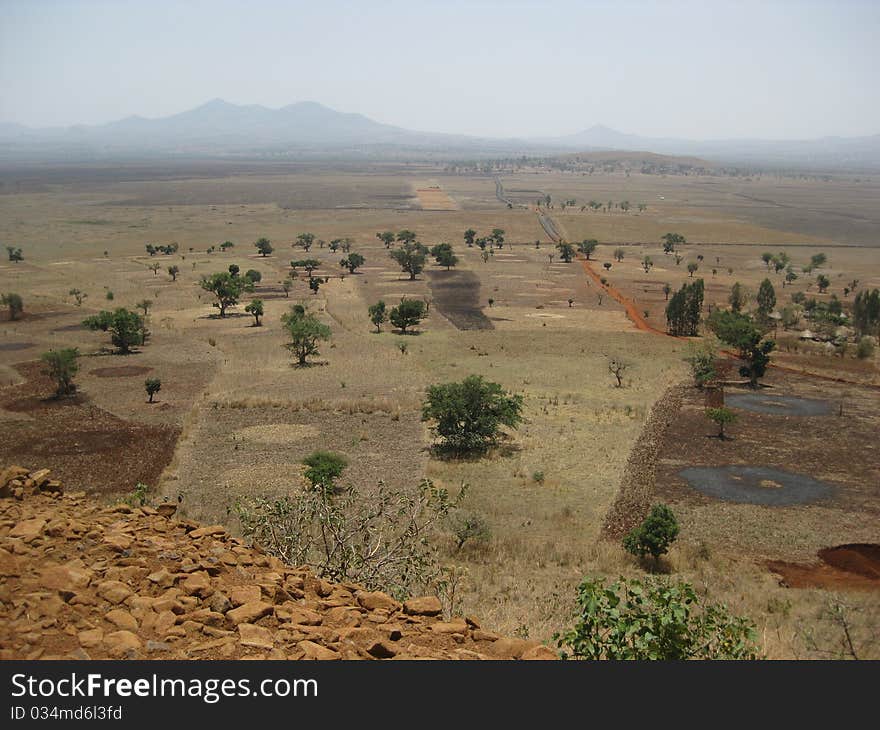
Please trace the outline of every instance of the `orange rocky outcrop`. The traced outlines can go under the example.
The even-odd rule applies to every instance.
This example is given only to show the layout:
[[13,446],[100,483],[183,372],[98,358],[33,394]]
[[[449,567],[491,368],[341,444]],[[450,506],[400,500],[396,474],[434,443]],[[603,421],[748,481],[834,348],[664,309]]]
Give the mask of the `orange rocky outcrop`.
[[175,505],[133,507],[123,504],[106,507],[91,502],[83,492],[67,494],[47,470],[32,471],[16,466],[0,469],[0,659],[124,658],[184,659],[553,659],[554,651],[534,642],[498,636],[471,618],[444,619],[437,597],[416,597],[401,603],[384,593],[367,591],[354,584],[325,582],[305,567],[291,567],[228,534],[223,526],[204,526],[174,517]]

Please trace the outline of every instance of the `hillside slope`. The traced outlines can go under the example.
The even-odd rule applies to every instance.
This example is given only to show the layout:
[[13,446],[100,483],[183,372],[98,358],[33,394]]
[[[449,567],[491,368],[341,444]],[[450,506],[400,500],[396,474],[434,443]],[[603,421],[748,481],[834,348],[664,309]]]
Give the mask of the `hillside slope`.
[[303,567],[291,567],[229,535],[222,526],[206,526],[174,518],[175,505],[133,508],[123,504],[107,507],[90,502],[83,492],[67,494],[45,469],[32,472],[15,466],[0,470],[0,659],[256,659],[553,659],[556,653],[538,643],[498,636],[471,618],[442,619],[440,601],[434,597],[414,598],[402,603],[381,592],[368,592],[353,584],[329,584]]

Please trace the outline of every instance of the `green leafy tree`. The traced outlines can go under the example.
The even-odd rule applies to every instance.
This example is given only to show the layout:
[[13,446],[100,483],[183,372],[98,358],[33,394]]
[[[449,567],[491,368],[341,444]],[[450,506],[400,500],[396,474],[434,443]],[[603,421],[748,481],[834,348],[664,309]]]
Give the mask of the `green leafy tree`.
[[625,256],[625,250],[622,248],[616,248],[613,253],[614,259],[618,262],[622,262]]
[[880,290],[876,289],[859,291],[854,299],[852,311],[853,324],[857,332],[862,336],[870,334],[880,334]]
[[765,340],[761,329],[746,315],[720,310],[714,310],[708,320],[708,325],[721,341],[737,349],[740,357],[744,362],[739,371],[742,376],[749,378],[751,387],[757,387],[758,381],[765,373],[770,361],[770,354],[776,346],[773,340]]
[[297,236],[296,243],[293,245],[303,248],[307,252],[309,251],[315,240],[315,235],[311,233],[302,233]]
[[738,282],[735,282],[731,289],[728,299],[732,311],[739,314],[744,309],[748,302],[748,293],[745,287]]
[[427,316],[427,309],[424,301],[421,300],[402,298],[400,304],[390,310],[389,319],[392,325],[400,330],[402,334],[406,334],[408,328],[416,326]]
[[248,281],[253,285],[259,284],[262,279],[262,275],[259,271],[252,269],[249,270],[244,273],[244,278]]
[[464,241],[468,247],[473,247],[477,231],[469,227],[464,233]]
[[572,630],[554,636],[564,659],[603,660],[653,660],[758,659],[759,655],[754,624],[746,618],[730,614],[726,606],[713,603],[701,605],[700,599],[690,584],[672,582],[665,578],[653,577],[643,581],[622,578],[606,586],[604,579],[585,579],[578,588],[577,600],[579,617]]
[[505,239],[505,230],[498,228],[494,228],[491,233],[490,237],[496,246],[500,248],[503,246]]
[[670,293],[672,292],[672,288],[670,284],[668,283],[664,283],[662,290],[664,294],[665,298],[665,301],[668,301]]
[[690,277],[693,277],[694,273],[698,270],[699,266],[698,262],[689,262],[687,265],[687,270]]
[[12,321],[16,320],[23,311],[23,299],[18,293],[8,293],[0,296],[0,304],[8,308],[9,317]]
[[584,239],[578,246],[578,250],[583,253],[586,259],[590,260],[591,255],[595,252],[599,242],[595,239]]
[[315,314],[298,310],[294,310],[282,317],[282,323],[291,340],[285,347],[293,353],[299,366],[306,366],[308,357],[320,354],[318,346],[321,341],[329,340],[331,333],[330,327],[319,321]]
[[143,310],[143,316],[147,318],[149,311],[153,304],[153,301],[149,299],[145,299],[138,302],[135,306],[139,309]]
[[388,315],[385,301],[381,300],[376,303],[368,307],[368,312],[370,320],[377,327],[377,333],[381,333],[381,325],[388,319]]
[[790,257],[784,251],[772,257],[771,263],[773,267],[774,273],[778,273],[786,268],[790,263]]
[[765,278],[760,284],[756,299],[758,306],[757,314],[759,318],[766,320],[773,311],[776,305],[776,298],[775,291],[770,280]]
[[365,259],[361,254],[352,252],[340,261],[340,266],[348,269],[349,273],[354,274],[358,268],[360,268],[365,263]]
[[685,245],[686,241],[685,237],[677,233],[666,233],[660,238],[663,242],[663,253],[670,254],[675,252],[677,246]]
[[261,236],[254,244],[261,256],[265,257],[273,252],[274,249],[269,239],[262,237]]
[[303,459],[301,463],[307,467],[304,473],[305,478],[309,481],[313,489],[321,489],[330,494],[336,491],[335,480],[341,475],[348,464],[347,459],[340,454],[322,450],[316,450]]
[[410,280],[415,280],[416,276],[424,269],[428,249],[421,243],[405,241],[402,246],[391,251],[390,256],[396,261],[403,271],[409,274]]
[[77,348],[65,348],[58,350],[51,350],[42,354],[41,359],[46,366],[45,374],[52,378],[56,387],[55,393],[56,397],[63,397],[72,394],[77,390],[73,380],[79,368],[78,358],[80,353]]
[[393,244],[395,240],[395,234],[389,230],[384,232],[377,232],[376,235],[377,238],[382,241],[386,248],[390,248]]
[[644,558],[650,555],[657,564],[660,556],[668,552],[669,548],[679,534],[679,526],[671,509],[666,505],[656,503],[641,524],[629,532],[623,539],[623,546],[630,553],[640,558]]
[[558,249],[560,257],[565,263],[571,263],[576,253],[576,248],[571,244],[563,241],[556,244],[556,248]]
[[240,271],[240,267],[236,264],[232,264],[228,266],[228,273],[233,277],[238,277]]
[[172,265],[167,268],[168,274],[172,277],[172,281],[176,281],[176,279],[180,271],[179,267],[176,265]]
[[23,252],[22,248],[18,248],[10,246],[7,246],[8,259],[10,262],[17,263],[23,261]]
[[161,380],[158,378],[149,378],[145,380],[145,389],[148,396],[148,402],[153,403],[155,394],[159,392],[161,388]]
[[223,253],[224,252],[230,248],[234,247],[236,245],[232,242],[230,241],[226,241],[219,245],[219,247]]
[[264,314],[264,310],[263,301],[260,299],[253,299],[249,304],[245,306],[245,312],[252,315],[255,320],[254,326],[259,327],[262,325],[260,319]]
[[396,239],[399,242],[401,242],[405,245],[409,245],[414,244],[417,238],[417,234],[411,230],[405,229],[398,232]]
[[283,281],[282,285],[282,289],[286,298],[289,298],[289,294],[293,287],[293,282],[288,278]]
[[827,276],[823,274],[819,274],[817,277],[816,282],[820,293],[824,293],[830,285],[830,280]]
[[707,418],[716,424],[719,428],[718,438],[722,440],[725,438],[725,426],[734,423],[738,417],[735,412],[728,408],[722,406],[720,407],[708,408],[705,413]]
[[120,354],[127,354],[136,346],[143,345],[148,334],[146,328],[144,318],[140,315],[125,308],[118,308],[112,311],[103,311],[84,320],[83,325],[94,332],[98,330],[110,333],[112,343],[118,350]]
[[684,359],[690,365],[695,384],[699,389],[717,378],[716,362],[718,354],[717,349],[711,341],[705,340],[699,343],[689,343],[688,354]]
[[784,280],[784,287],[786,283],[790,286],[792,283],[798,279],[798,275],[790,264],[786,269]]
[[321,266],[321,262],[315,259],[304,259],[292,261],[290,262],[290,266],[295,270],[302,267],[306,272],[307,275],[311,277],[315,270]]
[[73,288],[69,290],[69,295],[73,297],[76,303],[76,306],[80,307],[85,299],[89,295],[77,288]]
[[648,273],[653,266],[653,261],[651,257],[646,255],[642,261],[642,266],[646,274]]
[[824,266],[827,262],[827,256],[823,253],[819,253],[811,256],[810,266],[811,270]]
[[505,392],[499,384],[483,380],[482,376],[472,375],[459,382],[453,382],[429,386],[422,410],[422,420],[435,422],[434,431],[441,439],[441,447],[460,455],[484,450],[499,438],[502,426],[515,429],[522,421],[523,396]]
[[690,284],[684,284],[680,290],[674,294],[667,304],[666,310],[667,326],[669,333],[675,336],[696,336],[700,322],[704,293],[704,283],[701,278]]
[[219,309],[220,317],[225,317],[227,309],[237,305],[239,299],[244,292],[249,292],[253,290],[253,285],[248,279],[235,276],[228,272],[220,272],[207,276],[203,276],[200,281],[201,288],[215,296],[217,300],[212,306]]
[[308,283],[309,287],[313,294],[317,294],[322,282],[320,278],[314,277],[310,277]]
[[765,264],[768,270],[771,268],[771,262],[773,261],[774,255],[772,252],[764,252],[761,256],[762,260]]

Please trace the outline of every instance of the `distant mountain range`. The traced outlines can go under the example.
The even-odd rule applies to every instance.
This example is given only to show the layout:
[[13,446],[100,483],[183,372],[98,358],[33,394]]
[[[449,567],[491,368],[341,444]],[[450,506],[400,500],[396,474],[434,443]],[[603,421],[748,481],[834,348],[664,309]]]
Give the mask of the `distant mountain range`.
[[468,157],[546,155],[576,151],[622,150],[693,156],[734,164],[807,166],[821,168],[880,168],[880,135],[852,138],[831,137],[803,141],[741,140],[702,141],[645,137],[624,133],[599,125],[571,135],[541,138],[501,139],[413,131],[375,121],[360,114],[339,112],[315,102],[300,102],[276,109],[255,105],[237,105],[217,98],[191,110],[163,118],[130,117],[106,124],[34,129],[17,124],[0,122],[0,159],[94,159],[144,155],[204,156],[233,155],[351,155],[416,154]]

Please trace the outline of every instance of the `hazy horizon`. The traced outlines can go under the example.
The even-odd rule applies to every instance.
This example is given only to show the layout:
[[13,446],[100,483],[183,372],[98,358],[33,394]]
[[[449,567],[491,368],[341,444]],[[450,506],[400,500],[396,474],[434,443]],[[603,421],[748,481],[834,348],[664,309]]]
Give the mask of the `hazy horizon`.
[[165,117],[195,108],[216,97],[240,105],[259,104],[273,109],[306,100],[407,129],[488,137],[548,137],[570,134],[598,125],[641,136],[707,140],[758,138],[780,140],[880,134],[880,100],[872,91],[880,53],[873,40],[880,35],[880,5],[869,1],[740,3],[556,2],[382,2],[369,5],[330,1],[315,7],[303,3],[157,2],[50,0],[38,3],[7,0],[0,4],[0,120],[37,127],[103,124],[130,116]]

